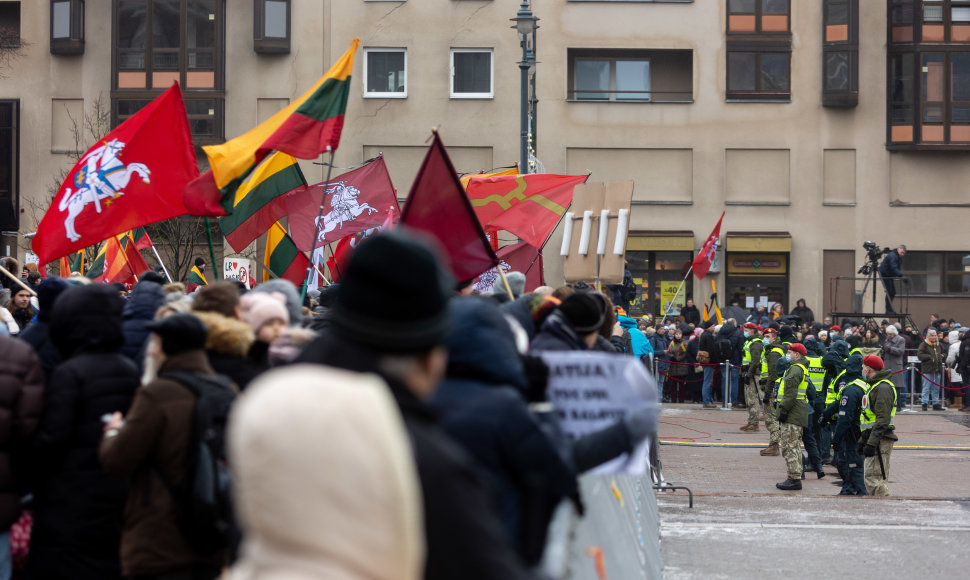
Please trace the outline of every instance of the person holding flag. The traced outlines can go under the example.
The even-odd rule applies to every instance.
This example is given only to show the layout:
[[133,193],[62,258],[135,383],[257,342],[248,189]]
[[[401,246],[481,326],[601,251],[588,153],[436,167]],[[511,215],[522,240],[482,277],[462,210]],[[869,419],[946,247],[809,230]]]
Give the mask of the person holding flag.
[[204,274],[206,264],[203,258],[199,257],[195,257],[194,265],[189,274],[186,290],[188,294],[195,292],[198,288],[209,285],[208,284]]

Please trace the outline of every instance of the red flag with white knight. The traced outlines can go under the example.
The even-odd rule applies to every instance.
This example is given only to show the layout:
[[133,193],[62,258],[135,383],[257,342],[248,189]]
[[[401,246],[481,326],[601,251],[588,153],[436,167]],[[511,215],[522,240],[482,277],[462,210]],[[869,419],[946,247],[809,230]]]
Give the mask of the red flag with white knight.
[[128,230],[189,213],[182,200],[182,193],[187,183],[199,175],[184,104],[178,84],[174,85],[107,135],[85,153],[70,171],[38,227],[31,247],[42,263],[47,263]]
[[719,239],[721,226],[724,215],[724,211],[716,225],[701,250],[695,258],[692,264],[692,268],[695,275],[700,279],[704,278],[710,269],[713,262],[716,256],[716,252],[719,245]]
[[[382,225],[387,218],[389,207],[396,215],[400,215],[396,194],[383,158],[378,157],[329,181],[309,186],[287,194],[285,200],[290,234],[299,251],[311,251],[355,233]],[[319,209],[325,196],[327,201],[322,214]],[[314,244],[314,233],[318,238]]]

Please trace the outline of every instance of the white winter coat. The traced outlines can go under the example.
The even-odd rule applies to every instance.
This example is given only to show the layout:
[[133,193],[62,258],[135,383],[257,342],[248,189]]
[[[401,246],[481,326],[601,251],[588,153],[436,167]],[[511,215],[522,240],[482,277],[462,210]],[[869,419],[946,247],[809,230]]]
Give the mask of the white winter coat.
[[950,331],[948,336],[949,342],[949,347],[946,361],[950,375],[950,381],[955,383],[964,381],[963,380],[960,374],[953,368],[958,357],[961,343],[958,337],[959,333],[956,331]]

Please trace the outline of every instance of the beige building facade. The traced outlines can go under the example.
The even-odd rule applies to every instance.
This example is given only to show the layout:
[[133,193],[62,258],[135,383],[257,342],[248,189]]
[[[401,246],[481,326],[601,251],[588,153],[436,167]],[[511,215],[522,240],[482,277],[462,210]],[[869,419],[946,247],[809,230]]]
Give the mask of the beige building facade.
[[[546,173],[591,173],[592,181],[635,180],[627,260],[642,292],[633,313],[661,313],[719,216],[724,212],[718,269],[703,280],[688,278],[686,295],[700,304],[709,298],[715,280],[719,297],[781,304],[788,312],[800,297],[817,313],[853,310],[858,283],[849,280],[866,261],[865,240],[883,247],[908,246],[904,268],[911,281],[908,307],[897,297],[897,310],[908,309],[922,327],[931,312],[970,322],[970,298],[961,257],[970,254],[970,238],[962,231],[970,213],[970,70],[961,47],[969,54],[970,4],[957,0],[732,0],[654,1],[532,0],[531,9],[540,20],[536,40],[534,144],[536,157]],[[361,38],[343,136],[334,164],[345,168],[383,152],[400,198],[405,197],[425,151],[431,127],[437,126],[459,172],[477,172],[514,164],[519,157],[520,44],[509,22],[519,8],[520,0],[87,0],[0,2],[0,26],[16,16],[23,48],[0,72],[0,135],[12,134],[10,201],[19,212],[19,233],[31,232],[54,175],[71,165],[72,124],[101,97],[110,105],[112,123],[178,78],[183,84],[198,145],[240,135],[302,93],[357,36]],[[66,29],[59,19],[56,44],[52,19],[59,3],[83,12],[83,52],[62,37]],[[558,230],[545,250],[546,280],[553,285],[563,282]],[[325,179],[323,167],[305,161],[302,168],[311,183]],[[11,112],[8,134],[2,125],[4,103]],[[4,233],[3,244],[17,247],[18,236]],[[871,284],[864,303],[872,310]],[[885,310],[879,291],[875,311]]]

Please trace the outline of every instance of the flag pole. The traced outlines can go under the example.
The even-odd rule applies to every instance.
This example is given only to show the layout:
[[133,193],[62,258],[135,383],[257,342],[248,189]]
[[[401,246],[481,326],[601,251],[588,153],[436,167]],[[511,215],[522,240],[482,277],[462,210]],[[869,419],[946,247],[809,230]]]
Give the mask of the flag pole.
[[28,286],[17,277],[10,273],[7,269],[0,265],[0,271],[11,279],[15,282],[20,285],[22,289],[26,290],[31,293],[32,296],[37,296],[36,292]]
[[216,281],[220,280],[219,268],[217,268],[213,245],[210,222],[209,217],[205,217],[204,219],[208,242],[211,264],[212,262],[212,273]]
[[688,268],[687,274],[678,287],[672,299],[668,304],[667,310],[664,314],[661,320],[661,324],[667,318],[674,302],[674,299],[678,296],[686,281],[690,277],[693,267],[692,263],[689,269]]
[[507,279],[503,269],[499,263],[496,267],[506,292],[509,297],[510,301],[515,300],[511,287]]
[[301,290],[301,303],[305,300],[307,284],[311,269],[311,267],[315,267],[312,260],[313,252],[316,248],[320,229],[320,224],[327,195],[326,190],[330,183],[334,160],[335,150],[328,146],[329,154],[329,160],[327,166],[327,174],[322,191],[321,201],[318,212],[318,216],[315,220],[314,234],[311,245],[311,252],[310,267],[308,267]]
[[153,243],[151,246],[155,256],[163,270],[163,271],[171,284],[173,281],[158,252],[156,248]]

